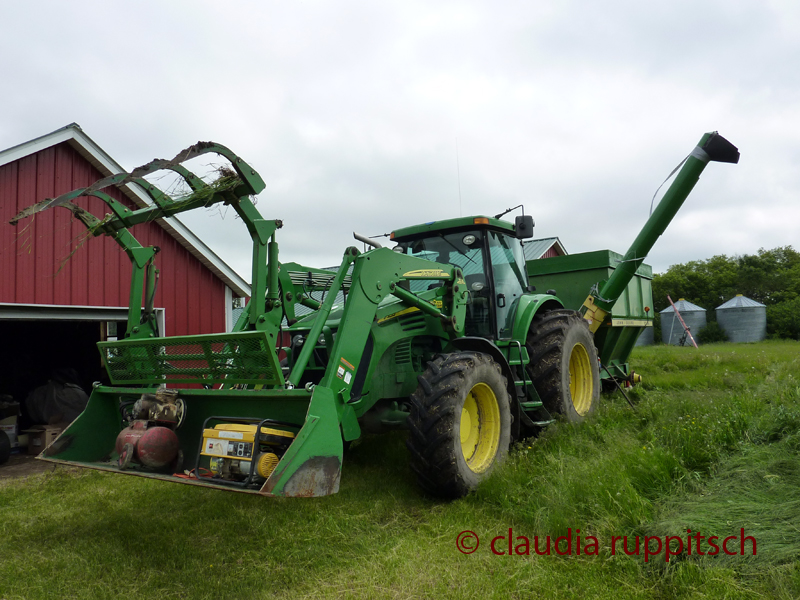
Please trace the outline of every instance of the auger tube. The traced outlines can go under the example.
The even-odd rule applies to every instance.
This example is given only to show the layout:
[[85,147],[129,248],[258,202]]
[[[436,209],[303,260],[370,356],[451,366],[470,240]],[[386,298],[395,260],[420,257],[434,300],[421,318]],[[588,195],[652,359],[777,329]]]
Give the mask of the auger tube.
[[597,331],[653,246],[674,217],[694,187],[708,162],[738,163],[739,157],[738,149],[715,131],[703,135],[700,141],[687,158],[682,168],[632,244],[619,265],[606,282],[600,282],[587,298],[582,307],[581,312],[590,325],[591,332]]

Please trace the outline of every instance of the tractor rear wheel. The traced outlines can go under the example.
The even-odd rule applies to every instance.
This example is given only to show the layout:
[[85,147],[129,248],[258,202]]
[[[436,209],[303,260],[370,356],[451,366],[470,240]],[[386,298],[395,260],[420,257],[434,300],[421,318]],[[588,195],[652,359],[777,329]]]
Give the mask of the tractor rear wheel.
[[458,498],[472,491],[507,455],[511,429],[510,405],[506,382],[499,365],[488,355],[475,352],[457,352],[435,357],[423,374],[418,377],[419,386],[411,397],[411,410],[408,422],[410,433],[407,443],[411,456],[411,465],[421,486],[430,493],[449,498]]
[[531,361],[527,368],[532,381],[546,409],[550,412],[562,415],[569,421],[575,423],[581,422],[596,410],[599,400],[600,386],[599,363],[593,337],[586,322],[577,312],[569,310],[554,310],[535,317],[531,325],[526,345]]

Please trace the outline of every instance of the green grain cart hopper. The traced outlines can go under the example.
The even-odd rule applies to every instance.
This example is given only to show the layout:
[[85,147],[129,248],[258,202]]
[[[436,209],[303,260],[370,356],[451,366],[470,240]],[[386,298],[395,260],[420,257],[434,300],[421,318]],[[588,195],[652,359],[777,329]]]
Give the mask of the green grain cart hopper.
[[[613,306],[609,316],[595,333],[595,342],[602,367],[600,375],[604,382],[610,383],[612,379],[632,384],[639,380],[628,364],[628,358],[640,334],[653,324],[652,269],[648,264],[641,264]],[[586,299],[586,292],[598,282],[609,279],[623,259],[621,254],[608,250],[589,252],[527,261],[527,270],[530,284],[541,290],[554,290],[566,307],[578,310]]]
[[[580,423],[597,409],[601,376],[628,379],[627,357],[643,318],[639,306],[617,313],[620,299],[635,281],[643,259],[685,199],[709,161],[737,162],[738,150],[716,133],[703,135],[627,254],[619,262],[608,252],[525,264],[521,241],[532,236],[533,218],[520,215],[514,223],[484,216],[466,217],[398,229],[391,234],[395,248],[346,249],[336,272],[280,261],[276,236],[283,222],[262,218],[251,199],[266,187],[254,169],[225,147],[210,142],[194,144],[170,160],[159,160],[25,209],[12,223],[49,208],[65,207],[84,223],[92,235],[110,235],[130,257],[133,268],[127,329],[123,340],[98,343],[111,385],[95,385],[85,411],[40,456],[48,461],[208,487],[277,496],[322,496],[338,491],[345,446],[365,434],[407,427],[410,463],[421,486],[430,493],[451,498],[469,493],[505,457],[512,441],[531,435],[558,416]],[[129,230],[135,224],[219,203],[230,205],[244,222],[253,242],[252,297],[232,333],[176,337],[160,337],[153,314],[157,248],[140,246]],[[207,185],[181,164],[206,153],[218,153],[232,164],[217,181]],[[193,192],[181,198],[170,198],[142,177],[166,169],[184,179]],[[130,210],[101,190],[111,186],[138,185],[151,197],[151,206]],[[98,218],[73,203],[74,198],[96,196],[109,206],[110,214]],[[638,323],[614,323],[619,314]],[[647,293],[629,296],[647,302]]]

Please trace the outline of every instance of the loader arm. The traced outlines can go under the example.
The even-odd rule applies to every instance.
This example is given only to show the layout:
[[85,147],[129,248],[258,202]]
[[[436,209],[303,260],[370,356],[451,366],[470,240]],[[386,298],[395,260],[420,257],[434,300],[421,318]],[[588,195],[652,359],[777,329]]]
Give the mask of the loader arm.
[[[134,274],[132,279],[129,322],[126,337],[153,337],[157,333],[150,327],[140,327],[141,299],[147,277],[143,271],[151,271],[156,250],[142,248],[128,230],[135,225],[220,203],[231,205],[245,224],[253,242],[251,297],[267,300],[248,303],[245,329],[266,331],[274,343],[281,318],[278,287],[278,247],[274,237],[276,230],[282,227],[282,221],[263,219],[250,198],[264,189],[265,185],[259,174],[238,156],[224,146],[211,142],[198,142],[180,152],[170,160],[156,159],[129,172],[123,172],[103,178],[89,186],[77,189],[54,198],[48,198],[23,210],[8,222],[12,225],[39,212],[60,206],[71,210],[84,224],[92,235],[108,235],[117,241],[131,258]],[[229,161],[233,169],[220,169],[220,177],[208,185],[180,163],[210,153],[220,155]],[[160,170],[168,170],[177,174],[193,191],[187,196],[172,198],[143,178]],[[149,197],[151,204],[135,209],[131,209],[101,190],[111,187],[123,187],[134,185]],[[102,200],[112,212],[101,219],[74,205],[72,201],[83,196],[91,196]],[[146,298],[153,297],[150,289],[144,293]]]
[[[352,246],[346,252],[325,299],[307,336],[312,341],[319,337],[349,267],[353,263],[352,282],[333,347],[325,372],[319,384],[306,386],[312,393],[305,424],[265,485],[261,492],[278,495],[323,495],[337,490],[342,460],[342,441],[356,440],[361,434],[356,411],[362,412],[370,407],[360,406],[361,398],[350,398],[356,372],[363,360],[368,360],[364,353],[380,302],[391,294],[408,306],[416,308],[441,320],[448,335],[453,338],[463,334],[467,298],[463,276],[458,268],[396,253],[386,248],[374,249],[362,255]],[[442,309],[399,286],[400,281],[433,280],[443,282]],[[307,343],[297,358],[287,381],[292,385],[299,385],[314,343]]]
[[[108,235],[119,245],[130,259],[132,267],[127,325],[125,338],[146,338],[159,336],[154,316],[152,302],[154,297],[158,273],[154,263],[155,255],[161,250],[157,247],[143,247],[126,227],[115,228],[111,225],[113,219],[108,218],[100,220],[84,209],[69,201],[57,205],[68,210],[86,226],[88,233],[92,236]],[[111,206],[108,201],[120,206],[122,205],[102,192],[93,192],[88,195],[96,196]],[[144,294],[144,315],[142,311],[142,300]]]
[[[413,307],[440,320],[451,339],[463,335],[466,306],[465,284],[460,269],[451,265],[433,263],[427,260],[399,254],[386,248],[379,248],[355,257],[351,286],[327,369],[319,385],[339,388],[338,392],[347,403],[352,387],[352,375],[360,363],[366,342],[376,317],[378,306],[387,296],[392,295],[409,307]],[[400,282],[412,280],[431,280],[443,282],[442,305],[441,309],[400,286]],[[324,322],[318,316],[308,337],[312,340],[319,336]],[[334,294],[330,293],[320,311],[324,310],[326,304],[332,304]],[[351,252],[357,252],[356,248],[350,248]],[[294,370],[290,380],[294,379]]]
[[[297,309],[298,305],[304,306],[314,311],[319,309],[329,292],[336,273],[329,270],[314,268],[291,262],[282,264],[278,274],[280,287],[282,294],[281,300],[288,325],[292,325],[298,321]],[[352,280],[352,276],[346,273],[341,284],[341,290],[345,295],[349,291]],[[313,292],[322,292],[323,298],[319,300],[312,297]]]

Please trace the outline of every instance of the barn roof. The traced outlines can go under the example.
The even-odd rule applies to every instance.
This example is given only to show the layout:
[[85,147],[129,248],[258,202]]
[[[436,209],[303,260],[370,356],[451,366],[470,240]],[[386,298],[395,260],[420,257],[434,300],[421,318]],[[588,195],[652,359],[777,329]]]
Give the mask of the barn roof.
[[556,248],[556,254],[559,256],[567,255],[567,252],[557,237],[551,237],[549,238],[537,239],[524,242],[523,247],[524,255],[526,260],[535,260],[540,258],[549,250],[554,247]]
[[[105,176],[116,174],[125,170],[115,161],[87,135],[83,131],[78,124],[72,123],[51,133],[7,149],[0,152],[0,167],[58,144],[66,142]],[[163,229],[229,287],[237,297],[249,297],[251,292],[249,284],[218,256],[176,217],[156,219],[156,221]],[[136,205],[141,207],[150,206],[149,196],[135,184],[129,184],[119,190]]]

